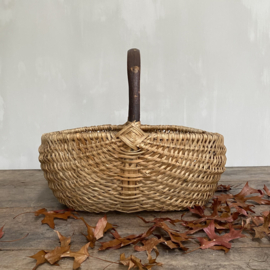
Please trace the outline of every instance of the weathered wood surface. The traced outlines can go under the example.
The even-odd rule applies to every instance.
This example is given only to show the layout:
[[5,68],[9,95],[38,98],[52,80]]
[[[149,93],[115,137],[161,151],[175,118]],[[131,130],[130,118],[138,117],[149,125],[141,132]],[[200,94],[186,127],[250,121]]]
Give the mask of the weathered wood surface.
[[[10,240],[23,237],[27,232],[29,236],[20,241],[8,243],[0,242],[0,269],[32,269],[36,262],[28,257],[42,249],[52,249],[58,245],[58,239],[55,232],[46,225],[41,225],[42,217],[35,217],[33,213],[25,213],[14,219],[12,217],[24,212],[32,212],[44,207],[50,210],[61,209],[65,208],[56,199],[49,189],[41,171],[37,170],[26,170],[22,171],[0,171],[0,227],[5,224],[5,236],[0,240]],[[247,238],[243,238],[233,241],[233,247],[229,253],[210,250],[199,250],[193,253],[183,255],[182,251],[159,248],[160,252],[159,261],[164,263],[163,269],[180,269],[189,270],[193,269],[204,270],[220,269],[224,270],[231,269],[269,269],[270,255],[270,241],[265,238],[253,240]],[[262,189],[264,184],[270,186],[270,167],[255,167],[253,168],[228,168],[222,177],[220,183],[226,184],[239,185],[233,192],[238,192],[248,180],[250,186]],[[108,219],[111,223],[119,225],[118,230],[121,235],[138,234],[146,230],[149,226],[136,217],[139,213],[131,214],[112,212],[107,214]],[[55,220],[56,229],[66,236],[72,235],[72,250],[77,250],[87,242],[81,232],[86,233],[86,228],[80,220],[68,219],[70,220]],[[113,261],[117,261],[121,253],[128,255],[133,253],[145,262],[147,258],[145,252],[134,252],[132,247],[126,247],[119,250],[98,251],[97,248],[90,251],[91,256]],[[179,218],[182,212],[140,212],[139,215],[147,219],[155,217],[164,217]],[[104,269],[108,263],[90,257],[86,262],[83,263],[81,269]],[[72,269],[73,259],[67,258],[59,262],[59,268],[45,264],[37,269]],[[103,214],[80,213],[89,223],[95,225],[97,221]],[[269,206],[257,206],[255,212],[259,213],[270,208]],[[127,269],[122,266],[114,264],[105,269]],[[111,238],[109,234],[104,237],[105,242]],[[189,244],[190,249],[196,246]],[[185,219],[191,218],[186,214]],[[177,225],[178,230],[182,227]]]

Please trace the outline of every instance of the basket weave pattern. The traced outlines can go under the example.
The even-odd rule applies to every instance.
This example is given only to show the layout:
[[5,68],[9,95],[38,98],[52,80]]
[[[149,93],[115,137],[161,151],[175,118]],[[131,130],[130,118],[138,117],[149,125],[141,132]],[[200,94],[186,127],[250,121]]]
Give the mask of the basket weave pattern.
[[51,189],[60,202],[75,210],[94,212],[119,211],[124,212],[181,210],[196,204],[203,205],[212,197],[221,175],[224,171],[226,162],[224,141],[223,136],[217,133],[212,133],[196,129],[177,126],[158,126],[142,125],[136,121],[128,122],[124,125],[106,125],[68,130],[44,134],[42,138],[42,143],[39,149],[41,167]]

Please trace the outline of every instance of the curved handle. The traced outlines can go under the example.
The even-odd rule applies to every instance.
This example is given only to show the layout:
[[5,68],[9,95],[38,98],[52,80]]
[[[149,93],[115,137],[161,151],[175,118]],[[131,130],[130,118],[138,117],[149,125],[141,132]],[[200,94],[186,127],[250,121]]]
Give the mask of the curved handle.
[[139,50],[134,48],[135,49],[130,49],[127,54],[127,71],[128,75],[129,93],[129,110],[128,121],[132,122],[135,121],[140,121],[140,67],[141,69],[140,62],[140,52]]

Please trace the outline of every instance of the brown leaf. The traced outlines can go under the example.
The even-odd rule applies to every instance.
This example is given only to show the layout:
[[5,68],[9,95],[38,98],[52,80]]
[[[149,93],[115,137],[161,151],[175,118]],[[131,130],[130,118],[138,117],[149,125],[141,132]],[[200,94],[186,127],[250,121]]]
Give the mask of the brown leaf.
[[114,226],[108,222],[107,223],[104,229],[104,233],[111,229],[114,229]]
[[0,239],[3,237],[4,233],[3,229],[5,225],[1,227],[3,228],[0,229]]
[[[156,228],[160,228],[167,232],[172,242],[177,243],[181,249],[185,250],[189,250],[181,243],[184,241],[186,241],[190,239],[190,237],[185,233],[180,233],[177,231],[170,228],[164,221],[168,221],[172,224],[174,225],[174,223],[178,222],[182,222],[182,220],[173,220],[169,218],[157,218],[152,221],[151,222],[151,223],[155,222],[155,223],[147,232],[142,235],[140,240],[139,241],[149,236]],[[141,218],[144,222],[149,223],[143,219],[144,218],[138,217]]]
[[[238,203],[229,203],[229,207],[231,208],[235,208],[238,213],[244,215],[244,216],[248,216],[248,214],[246,210],[238,205]],[[250,210],[250,206],[247,207],[249,208],[245,208],[249,211],[254,213],[254,212],[251,208]]]
[[141,270],[143,270],[144,265],[142,264],[140,259],[132,255],[130,255],[130,256],[126,258],[124,253],[123,252],[120,256],[120,263],[126,266],[128,266],[128,270],[129,270],[133,268],[137,267]]
[[72,217],[76,219],[78,218],[72,214],[71,211],[67,211],[63,213],[58,213],[54,211],[46,211],[48,210],[44,208],[39,210],[38,209],[35,213],[35,216],[44,215],[45,215],[44,219],[42,220],[42,224],[48,224],[53,230],[55,227],[54,220],[55,218],[67,220],[69,218],[67,217]]
[[270,200],[265,199],[261,198],[264,196],[262,195],[258,196],[255,196],[246,198],[246,200],[254,201],[261,205],[270,205]]
[[151,270],[153,266],[162,266],[162,264],[157,262],[156,263],[156,259],[152,259],[151,255],[149,256],[148,257],[149,263],[147,264],[142,264],[140,259],[134,256],[135,255],[130,255],[130,256],[126,258],[124,253],[123,252],[120,256],[120,263],[126,266],[128,266],[128,270],[134,268],[139,268],[139,270],[145,270],[143,269]]
[[222,191],[222,192],[231,190],[231,185],[226,185],[228,186],[221,184],[217,186],[216,192],[218,192]]
[[61,234],[61,233],[55,230],[55,231],[57,234],[61,244],[61,247],[65,247],[69,246],[71,241],[71,237],[65,237],[62,235]]
[[99,249],[99,250],[114,249],[118,249],[127,245],[134,244],[135,244],[141,240],[143,235],[144,234],[139,234],[141,235],[131,235],[124,237],[117,238],[107,242],[101,242],[100,241],[101,245]]
[[220,236],[215,233],[215,228],[214,221],[212,220],[208,227],[204,229],[204,230],[208,236],[211,240],[211,241],[205,239],[201,237],[196,238],[200,241],[201,245],[200,248],[202,249],[206,249],[216,245],[221,246],[223,246],[230,249],[231,247],[231,243],[228,242],[231,241],[231,240],[239,238],[246,237],[245,235],[241,234],[242,232],[242,230],[237,230],[239,231],[234,230],[231,226],[230,232],[226,234]]
[[94,235],[96,239],[97,240],[103,237],[104,231],[106,228],[107,223],[107,219],[106,215],[97,221],[99,222],[97,223],[95,228]]
[[111,232],[111,233],[114,237],[116,239],[121,238],[121,237],[117,231],[115,230],[117,229],[113,229]]
[[215,250],[223,250],[226,254],[230,249],[223,246],[213,246],[211,247],[210,248],[210,249]]
[[74,257],[74,261],[73,268],[74,270],[79,268],[84,261],[90,256],[88,252],[88,248],[90,243],[88,243],[82,247],[78,252],[75,252],[69,251],[61,255],[61,257]]
[[90,243],[90,247],[93,248],[94,248],[96,240],[102,238],[105,232],[111,229],[113,229],[115,230],[113,225],[107,222],[107,219],[106,214],[105,216],[99,219],[95,227],[90,226],[84,219],[83,217],[80,218],[85,224],[86,225],[88,234],[86,235],[83,234],[87,239]]
[[49,252],[45,255],[46,260],[51,264],[54,264],[61,259],[61,255],[68,251],[70,247],[68,246],[66,247],[57,247],[53,250]]
[[222,194],[218,196],[213,196],[216,198],[221,202],[223,203],[224,202],[228,202],[226,201],[233,198],[233,195],[231,194]]
[[259,190],[252,188],[248,185],[248,181],[243,188],[238,194],[234,195],[235,198],[239,198],[240,199],[245,197],[251,194],[258,193],[262,194],[263,193]]
[[200,223],[209,220],[213,220],[225,222],[233,222],[238,217],[237,213],[236,213],[232,215],[229,213],[223,213],[223,215],[219,216],[218,211],[219,207],[220,209],[221,201],[216,198],[212,200],[214,201],[213,202],[211,207],[213,210],[213,211],[211,215],[205,215],[205,208],[204,208],[200,206],[194,206],[193,208],[189,208],[190,212],[191,212],[200,216],[201,218],[197,220],[191,221],[194,223]]
[[155,218],[154,220],[148,221],[147,221],[143,218],[139,216],[136,216],[145,222],[146,223],[158,223],[162,222],[167,221],[173,225],[175,225],[175,224],[180,222],[183,221],[178,219],[174,220],[170,218]]
[[154,237],[154,238],[149,239],[144,241],[143,242],[144,245],[142,246],[134,246],[134,249],[137,251],[146,251],[150,254],[155,246],[156,246],[160,243],[165,242],[167,242],[162,238],[159,239]]
[[[260,204],[270,204],[270,201],[262,199],[263,194],[261,190],[259,190],[249,187],[248,182],[247,182],[241,191],[241,192],[235,195],[234,194],[234,198],[239,205],[243,207],[243,206],[247,206],[247,204],[245,204],[246,201],[251,200],[256,202]],[[260,196],[247,197],[247,196],[255,193],[258,193],[262,195]]]
[[255,237],[253,238],[259,238],[261,239],[270,233],[269,226],[270,218],[270,214],[269,212],[268,216],[264,217],[266,216],[262,217],[264,218],[264,222],[262,226],[256,227],[253,228],[255,232]]
[[94,233],[95,227],[90,226],[88,223],[87,224],[83,217],[79,218],[84,222],[87,228],[87,233],[89,234],[85,235],[84,235],[90,243],[91,244],[89,244],[91,248],[94,248],[96,240],[95,235],[94,237]]
[[270,196],[270,190],[266,187],[268,186],[264,185],[264,188],[263,188],[268,196]]
[[53,250],[48,252],[45,256],[46,260],[51,264],[54,264],[61,259],[61,255],[66,252],[69,251],[70,247],[70,245],[71,237],[64,237],[60,232],[56,231],[55,232],[57,233],[59,240],[61,244],[61,247],[57,247]]
[[46,262],[47,261],[45,257],[45,256],[47,253],[43,250],[40,251],[35,254],[31,256],[28,257],[32,258],[36,260],[36,263],[35,267],[31,270],[36,270],[38,266]]
[[156,258],[153,259],[150,253],[148,252],[147,251],[148,259],[149,264],[143,266],[147,269],[152,269],[153,266],[162,266],[163,264],[159,262],[156,261],[156,260],[159,255],[159,252],[156,246],[152,249],[154,249],[156,256]]

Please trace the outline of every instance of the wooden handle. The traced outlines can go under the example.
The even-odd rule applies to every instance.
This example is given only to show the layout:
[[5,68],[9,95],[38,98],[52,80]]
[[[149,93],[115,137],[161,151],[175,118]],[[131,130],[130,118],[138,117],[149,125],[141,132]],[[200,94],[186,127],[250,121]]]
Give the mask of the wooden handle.
[[140,67],[141,69],[140,62],[140,51],[137,49],[130,49],[127,54],[127,71],[128,75],[129,93],[129,110],[128,121],[132,122],[135,121],[140,121]]

